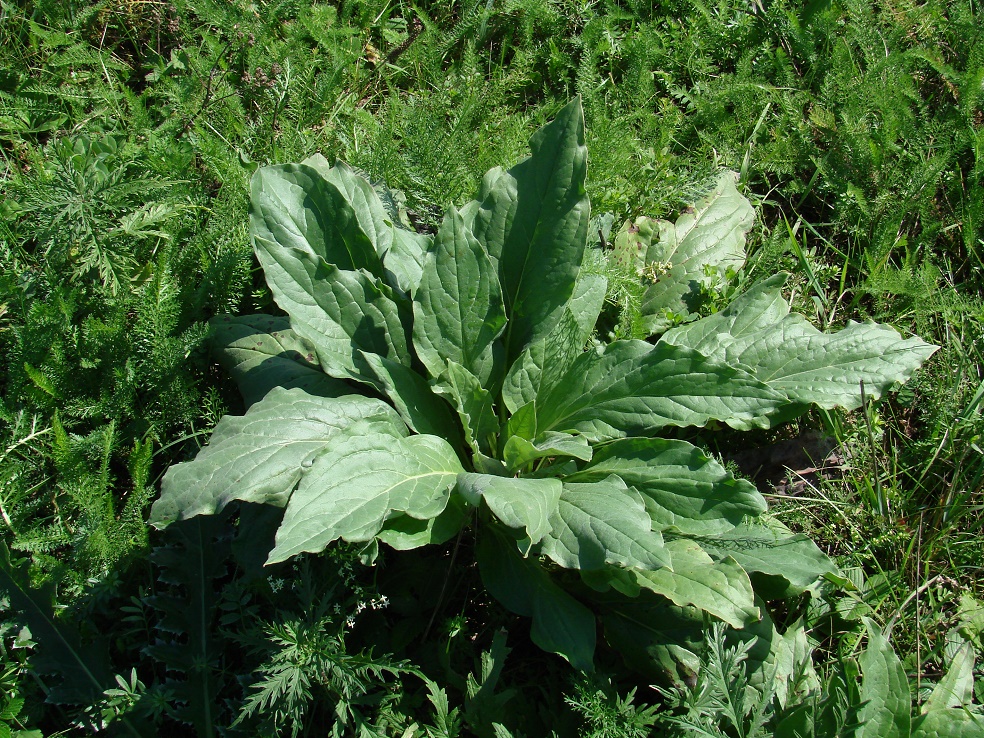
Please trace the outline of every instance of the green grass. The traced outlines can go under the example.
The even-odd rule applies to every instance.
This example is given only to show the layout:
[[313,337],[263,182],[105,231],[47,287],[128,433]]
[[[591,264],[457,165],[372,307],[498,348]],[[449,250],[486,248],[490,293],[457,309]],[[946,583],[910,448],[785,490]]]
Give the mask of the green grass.
[[[974,0],[691,3],[575,0],[266,2],[76,3],[0,0],[0,353],[0,530],[14,557],[29,563],[33,584],[85,647],[103,651],[114,694],[89,705],[44,703],[61,678],[12,616],[2,625],[4,666],[0,723],[76,734],[135,715],[162,730],[188,720],[209,734],[233,722],[283,649],[269,634],[300,617],[273,583],[294,572],[257,573],[232,519],[207,532],[215,559],[196,585],[173,574],[181,560],[204,560],[202,540],[161,538],[142,522],[167,465],[193,456],[219,417],[242,403],[207,355],[206,320],[214,314],[268,311],[273,303],[252,256],[246,220],[248,178],[258,164],[297,160],[316,152],[346,160],[401,194],[411,224],[430,229],[442,206],[469,198],[486,169],[522,157],[528,136],[576,93],[585,100],[594,212],[674,218],[722,166],[735,169],[760,215],[741,285],[788,268],[796,307],[825,329],[872,317],[937,343],[942,349],[898,396],[849,415],[814,413],[800,425],[829,432],[845,450],[845,469],[802,489],[797,499],[775,497],[774,514],[835,554],[854,585],[829,586],[810,623],[818,672],[830,675],[864,645],[861,612],[892,628],[894,644],[915,687],[936,682],[948,658],[947,635],[960,628],[982,648],[971,597],[983,602],[984,377],[984,281],[984,21]],[[437,686],[414,677],[396,691],[387,678],[366,687],[382,699],[373,719],[449,735],[456,721],[478,720],[465,675],[480,672],[497,630],[513,623],[461,582],[450,582],[443,611],[427,610],[429,591],[409,593],[389,611],[362,610],[341,652],[311,640],[327,659],[370,651],[414,662]],[[529,718],[529,735],[556,725],[603,735],[642,735],[648,704],[664,709],[669,702],[613,662],[610,681],[580,683],[511,633],[496,708]],[[392,584],[388,575],[354,565],[352,578],[333,593],[346,616]],[[465,628],[442,630],[440,654],[383,632],[410,615]],[[329,713],[341,692],[328,684],[284,702],[276,708],[300,716]],[[204,661],[180,661],[174,648],[143,649],[166,634],[180,648],[196,644]],[[173,620],[189,597],[207,610],[196,623]],[[247,657],[231,634],[249,631],[261,644]],[[437,553],[413,566],[442,566]]]

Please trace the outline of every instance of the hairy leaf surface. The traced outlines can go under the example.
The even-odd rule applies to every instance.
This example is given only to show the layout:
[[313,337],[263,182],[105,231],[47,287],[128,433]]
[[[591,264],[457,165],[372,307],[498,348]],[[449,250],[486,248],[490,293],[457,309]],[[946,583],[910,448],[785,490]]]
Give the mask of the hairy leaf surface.
[[278,246],[283,249],[297,249],[312,256],[319,256],[330,264],[347,271],[364,269],[378,277],[383,273],[381,256],[390,248],[392,228],[384,222],[385,211],[369,184],[346,167],[337,170],[331,181],[325,177],[336,170],[319,169],[302,163],[263,167],[257,170],[251,181],[251,204],[250,217],[254,242]]
[[717,286],[721,279],[709,276],[709,266],[723,274],[729,268],[739,270],[745,261],[745,234],[753,224],[754,212],[748,200],[737,191],[735,173],[723,172],[712,190],[674,223],[657,220],[658,240],[641,243],[636,246],[645,249],[644,271],[648,269],[647,279],[651,282],[646,290],[641,310],[643,324],[648,333],[658,333],[670,327],[674,321],[671,316],[688,315],[699,301],[701,286]]
[[664,549],[662,535],[650,529],[650,520],[640,496],[628,488],[617,476],[606,480],[592,483],[564,483],[558,507],[550,520],[550,531],[541,544],[541,552],[563,567],[585,571],[603,569],[613,565],[632,568],[655,569],[669,566],[670,560]]
[[326,262],[322,257],[292,248],[283,248],[256,238],[255,242],[257,254],[277,303],[289,314],[293,330],[313,344],[322,367],[331,376],[366,381],[365,376],[356,369],[355,359],[356,351],[363,350],[408,365],[411,361],[406,329],[411,320],[409,304],[397,297],[390,288],[364,271],[342,270]]
[[523,544],[524,555],[550,531],[550,519],[557,509],[561,497],[563,485],[558,479],[535,479],[509,478],[484,474],[465,473],[458,476],[457,489],[464,499],[474,506],[478,506],[482,499],[502,523],[511,528],[525,530],[528,541]]
[[905,381],[937,348],[917,338],[902,339],[898,332],[885,324],[849,322],[846,328],[834,333],[821,333],[802,316],[791,313],[779,290],[787,276],[778,275],[753,287],[721,312],[667,332],[659,342],[689,347],[728,365],[745,367],[758,379],[788,397],[791,405],[803,408],[811,403],[827,409],[835,407],[851,409],[861,406],[861,382],[868,396],[876,399],[896,383]]
[[667,426],[701,426],[712,420],[720,420],[735,428],[767,427],[769,415],[776,412],[787,401],[784,395],[762,383],[743,370],[708,359],[691,349],[665,344],[654,346],[641,341],[618,341],[609,345],[602,354],[590,351],[580,355],[560,383],[538,398],[536,404],[536,426],[539,433],[551,430],[580,432],[594,442],[634,435],[651,435]]

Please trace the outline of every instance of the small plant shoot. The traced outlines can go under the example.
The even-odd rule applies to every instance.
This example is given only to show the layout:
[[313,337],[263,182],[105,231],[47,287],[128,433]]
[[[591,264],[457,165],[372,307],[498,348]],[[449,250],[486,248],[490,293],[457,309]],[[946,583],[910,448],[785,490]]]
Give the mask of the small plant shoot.
[[828,335],[788,309],[781,275],[753,286],[721,311],[699,319],[688,311],[688,296],[705,277],[736,266],[753,211],[726,172],[710,196],[675,224],[647,224],[645,236],[604,255],[632,261],[645,287],[645,325],[651,340],[592,340],[608,286],[598,269],[584,269],[592,231],[582,105],[575,99],[530,139],[531,155],[510,169],[489,170],[475,199],[446,213],[435,235],[418,234],[402,227],[367,181],[342,162],[332,166],[320,155],[295,164],[259,168],[252,180],[250,216],[255,249],[276,302],[290,317],[219,318],[213,326],[222,362],[231,369],[250,405],[243,417],[225,417],[196,459],[170,468],[151,516],[155,525],[218,512],[235,500],[284,509],[269,563],[320,552],[338,540],[364,544],[371,559],[381,543],[401,551],[471,535],[484,587],[508,610],[531,619],[532,641],[584,671],[592,670],[598,632],[633,663],[675,676],[686,666],[685,637],[710,617],[757,634],[773,632],[762,602],[803,591],[834,566],[810,540],[761,517],[767,506],[759,491],[688,442],[667,437],[674,428],[725,425],[740,430],[771,428],[816,407],[857,408],[865,395],[876,398],[910,377],[936,348],[877,323],[855,323]]

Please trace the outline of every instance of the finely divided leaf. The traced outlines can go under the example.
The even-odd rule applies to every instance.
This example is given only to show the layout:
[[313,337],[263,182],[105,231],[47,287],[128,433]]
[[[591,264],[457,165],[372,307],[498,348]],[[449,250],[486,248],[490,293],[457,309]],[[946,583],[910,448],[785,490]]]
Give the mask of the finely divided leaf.
[[754,485],[744,480],[735,479],[726,469],[692,445],[684,441],[660,439],[628,438],[597,447],[593,460],[581,470],[567,477],[568,481],[581,482],[598,481],[614,474],[641,494],[655,530],[661,530],[671,526],[685,533],[709,534],[726,531],[741,523],[744,516],[757,516],[766,510],[766,502]]
[[573,292],[586,243],[590,207],[584,185],[587,155],[584,139],[584,123],[580,100],[575,100],[560,111],[553,122],[542,128],[530,140],[532,155],[508,171],[492,170],[483,181],[480,206],[467,212],[470,218],[474,212],[474,233],[491,257],[497,262],[509,322],[504,337],[507,361],[512,362],[526,346],[553,330]]
[[311,395],[334,397],[351,393],[353,389],[346,384],[325,374],[319,365],[313,345],[294,333],[286,317],[262,315],[240,316],[218,315],[209,320],[211,347],[220,364],[230,373],[237,384],[247,406],[251,405],[264,397],[274,387],[299,388]]
[[418,356],[434,379],[444,372],[448,360],[465,367],[485,384],[493,373],[493,343],[505,327],[506,317],[499,280],[487,253],[475,238],[458,212],[450,208],[436,236],[433,250],[425,256],[420,287],[416,293],[414,304],[413,344]]
[[550,531],[541,542],[541,552],[563,567],[585,571],[603,569],[612,566],[632,567],[649,570],[669,566],[669,557],[664,550],[662,536],[650,529],[650,519],[639,495],[625,486],[616,476],[607,480],[588,484],[564,483],[559,505],[550,520]]
[[203,514],[215,514],[233,500],[284,506],[302,476],[320,455],[342,436],[371,433],[395,439],[407,435],[407,429],[393,409],[381,401],[356,395],[333,398],[312,397],[299,389],[274,388],[263,400],[256,403],[242,416],[225,416],[216,427],[208,444],[193,461],[172,466],[164,477],[161,496],[152,508],[150,523],[162,528],[172,521]]
[[594,442],[634,435],[652,435],[666,426],[701,426],[712,420],[720,420],[737,429],[768,426],[768,416],[787,402],[784,395],[768,387],[743,370],[710,360],[690,349],[661,343],[654,347],[642,341],[618,341],[609,345],[603,354],[588,352],[579,356],[561,382],[536,400],[537,430],[579,431]]
[[338,538],[353,542],[369,541],[380,531],[387,520],[401,513],[423,520],[438,516],[446,508],[450,492],[462,468],[451,446],[441,438],[425,435],[396,438],[378,434],[350,433],[319,457],[301,481],[289,502],[268,563],[274,563],[304,552],[318,553]]

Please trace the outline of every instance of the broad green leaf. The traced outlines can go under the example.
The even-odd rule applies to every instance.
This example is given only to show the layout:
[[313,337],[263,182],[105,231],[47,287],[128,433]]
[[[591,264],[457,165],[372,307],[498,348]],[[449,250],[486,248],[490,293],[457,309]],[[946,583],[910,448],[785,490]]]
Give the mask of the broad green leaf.
[[667,332],[660,342],[688,346],[709,357],[730,365],[744,367],[758,379],[788,397],[792,404],[803,407],[813,403],[827,409],[835,407],[855,408],[861,405],[861,381],[868,397],[878,398],[896,383],[908,380],[914,372],[937,348],[917,338],[903,339],[892,327],[874,323],[848,323],[847,327],[835,333],[822,333],[799,314],[791,314],[779,291],[786,275],[778,275],[752,288],[722,312]]
[[495,270],[486,252],[473,235],[458,212],[450,208],[435,238],[434,249],[425,257],[420,287],[416,294],[414,304],[413,344],[418,356],[434,379],[444,372],[448,360],[467,368],[485,384],[492,375],[494,367],[493,343],[505,327],[506,317],[501,290]]
[[585,437],[571,434],[549,431],[533,442],[519,436],[511,436],[506,442],[503,449],[503,458],[511,471],[515,472],[533,461],[556,456],[575,458],[588,462],[592,457],[592,448]]
[[237,316],[219,315],[209,321],[212,351],[222,366],[230,373],[237,384],[247,406],[261,399],[274,387],[299,388],[312,395],[331,397],[349,394],[354,390],[346,384],[326,375],[319,365],[313,345],[293,332],[287,318],[267,315]]
[[355,353],[360,350],[376,354],[409,366],[411,359],[405,326],[411,323],[410,306],[392,293],[390,288],[364,271],[346,271],[329,264],[322,258],[297,249],[287,248],[257,238],[255,242],[257,254],[276,302],[290,317],[293,330],[314,345],[319,361],[326,372],[335,377],[366,381],[355,365]]
[[603,305],[608,280],[598,275],[582,274],[577,281],[574,294],[560,318],[555,329],[526,348],[510,368],[503,385],[502,394],[504,404],[509,411],[514,413],[521,407],[532,401],[540,394],[557,385],[578,356],[583,352],[590,337]]
[[531,441],[538,436],[536,402],[532,401],[521,407],[511,415],[507,423],[506,430],[506,437],[517,437],[526,439]]
[[513,362],[526,346],[553,330],[572,295],[586,243],[590,207],[584,185],[587,155],[584,139],[584,123],[580,100],[575,100],[560,111],[552,123],[540,129],[530,140],[532,155],[505,173],[498,169],[489,173],[483,181],[480,206],[474,214],[474,233],[498,267],[508,320],[504,341],[507,361]]
[[[630,596],[636,596],[641,588],[662,595],[678,606],[692,605],[740,629],[761,618],[748,574],[731,557],[716,562],[695,542],[684,539],[667,539],[664,543],[665,554],[668,558],[668,566],[652,570],[632,569],[613,570],[607,573],[607,582],[616,589]],[[597,586],[605,582],[605,576],[588,578],[589,585]]]
[[[750,229],[754,219],[754,211],[747,200],[735,188],[736,175],[732,172],[722,172],[713,190],[688,210],[673,224],[666,221],[658,221],[659,241],[638,244],[646,251],[643,277],[648,283],[641,309],[643,325],[650,335],[665,330],[673,324],[670,315],[688,315],[701,300],[700,287],[718,287],[727,268],[740,269],[745,259],[745,233]],[[717,277],[708,276],[716,271]]]
[[922,706],[922,713],[949,708],[960,707],[971,702],[973,697],[975,652],[971,643],[964,641],[957,650],[949,664],[946,673],[934,688],[930,696]]
[[633,220],[626,220],[611,241],[612,250],[609,257],[620,270],[630,275],[643,276],[645,272],[646,262],[650,247],[659,236],[659,221],[647,216],[641,216]]
[[468,508],[460,497],[452,495],[445,510],[435,517],[423,520],[404,514],[397,514],[387,520],[377,535],[378,540],[397,550],[408,550],[428,545],[440,545],[457,535],[468,519]]
[[765,500],[752,483],[735,478],[717,462],[709,458],[699,449],[684,441],[660,439],[629,438],[598,446],[590,463],[567,479],[573,482],[589,482],[601,480],[613,474],[641,493],[654,528],[660,530],[671,526],[684,533],[709,534],[723,532],[741,523],[745,516],[758,516],[766,510]]
[[422,277],[424,257],[431,247],[432,236],[417,233],[395,226],[393,230],[392,247],[384,254],[383,262],[390,284],[404,294],[409,296],[415,293]]
[[306,164],[287,164],[258,168],[251,181],[250,223],[255,242],[268,250],[275,244],[286,251],[296,249],[313,257],[318,256],[342,270],[364,269],[378,277],[383,273],[381,257],[390,246],[391,230],[383,221],[385,211],[369,184],[346,167],[329,180],[325,177],[335,170],[322,171]]
[[662,535],[650,529],[650,519],[640,496],[615,476],[606,480],[588,484],[564,483],[559,505],[550,519],[550,531],[541,542],[541,552],[563,567],[585,571],[604,569],[613,566],[647,569],[657,569],[670,565],[670,558],[664,549]]
[[[398,225],[375,189],[365,178],[340,161],[332,168],[323,156],[317,154],[301,162],[317,170],[325,180],[334,185],[351,210],[359,229],[366,235],[377,253],[383,260],[383,275],[376,271],[374,266],[366,266],[374,275],[385,276],[389,285],[404,295],[412,295],[420,281],[424,253],[429,249],[430,237],[407,230]],[[333,261],[329,252],[324,255],[327,261],[341,265]]]
[[460,429],[448,403],[438,396],[422,376],[408,367],[373,353],[358,352],[355,360],[361,374],[366,377],[387,395],[402,418],[415,432],[440,436],[457,444],[460,439]]
[[492,454],[491,444],[499,430],[499,421],[495,414],[492,394],[484,388],[478,378],[462,366],[449,361],[441,382],[434,386],[434,391],[450,398],[464,429],[466,441],[475,453],[488,456]]
[[768,416],[787,402],[784,395],[768,387],[741,369],[713,361],[690,349],[663,343],[653,346],[641,341],[617,341],[607,346],[603,354],[590,351],[579,356],[560,383],[536,400],[537,430],[578,431],[595,442],[633,435],[651,435],[667,426],[701,426],[712,420],[720,420],[737,429],[768,426]]
[[207,445],[194,460],[172,466],[164,477],[161,496],[152,507],[150,522],[160,528],[175,520],[217,512],[234,500],[284,506],[302,476],[310,470],[314,461],[341,438],[353,435],[368,434],[396,439],[407,435],[407,428],[395,412],[382,401],[356,395],[328,398],[311,396],[299,389],[274,388],[242,416],[225,416],[217,425]]
[[713,536],[689,536],[706,551],[717,558],[733,557],[746,572],[756,572],[781,579],[788,583],[781,593],[785,596],[800,593],[812,585],[824,574],[837,571],[835,565],[807,536],[773,529],[764,525],[753,524],[740,526]]
[[593,613],[557,585],[534,559],[522,557],[511,541],[503,539],[493,531],[487,530],[479,539],[475,550],[482,581],[489,593],[509,610],[519,615],[532,618],[531,639],[543,650],[561,655],[577,669],[588,672],[593,671],[593,656],[596,643],[596,627]]
[[539,542],[550,530],[550,519],[557,509],[562,491],[562,482],[556,479],[531,479],[502,477],[485,474],[464,473],[459,475],[457,483],[457,492],[470,504],[477,507],[482,499],[502,523],[511,528],[525,530],[528,541],[524,542],[524,555],[529,551],[529,547]]
[[434,436],[422,435],[399,438],[377,434],[349,433],[315,461],[290,499],[268,563],[279,562],[303,552],[317,553],[339,538],[352,542],[369,541],[380,531],[387,520],[401,513],[423,520],[438,516],[447,507],[450,491],[462,469],[453,449],[445,440]]
[[870,619],[865,618],[868,635],[868,646],[860,657],[862,680],[860,696],[863,703],[859,713],[860,726],[857,734],[858,738],[910,738],[910,713],[911,701],[908,681],[904,670],[892,647],[875,624]]
[[984,733],[984,717],[979,713],[971,713],[968,709],[948,708],[931,711],[916,718],[913,722],[910,737],[915,738],[980,738]]

